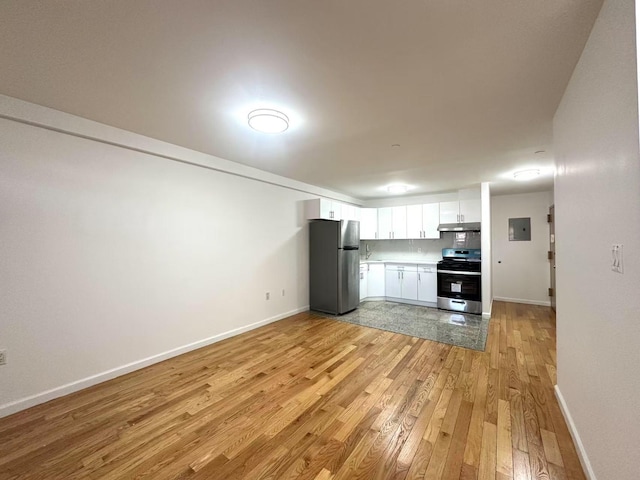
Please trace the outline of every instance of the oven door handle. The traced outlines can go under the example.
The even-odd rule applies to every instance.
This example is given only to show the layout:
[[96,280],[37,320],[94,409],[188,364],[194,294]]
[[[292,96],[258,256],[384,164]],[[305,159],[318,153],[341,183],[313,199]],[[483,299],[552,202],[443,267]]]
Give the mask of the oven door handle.
[[481,272],[477,272],[459,271],[441,270],[437,270],[437,273],[456,274],[462,275],[481,276]]

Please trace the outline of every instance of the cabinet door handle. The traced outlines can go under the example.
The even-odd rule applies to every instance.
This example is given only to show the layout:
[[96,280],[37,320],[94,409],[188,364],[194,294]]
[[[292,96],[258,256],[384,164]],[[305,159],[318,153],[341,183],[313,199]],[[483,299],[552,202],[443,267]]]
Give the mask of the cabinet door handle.
[[378,233],[377,230],[374,234],[375,239],[379,238],[378,237]]
[[461,215],[457,214],[457,221],[459,224],[460,220],[460,216]]
[[461,222],[464,222],[464,214],[459,215],[461,216]]
[[421,281],[421,276],[419,272],[418,275],[418,280]]
[[398,271],[398,279],[400,279],[400,271]]
[[401,272],[401,277],[403,280],[404,276],[404,272]]

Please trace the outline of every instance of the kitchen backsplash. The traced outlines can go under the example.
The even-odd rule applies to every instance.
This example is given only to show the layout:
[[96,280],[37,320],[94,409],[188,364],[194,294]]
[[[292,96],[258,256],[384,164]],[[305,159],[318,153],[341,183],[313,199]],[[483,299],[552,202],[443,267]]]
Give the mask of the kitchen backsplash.
[[[380,260],[434,261],[442,259],[442,248],[480,248],[480,233],[470,232],[455,233],[451,232],[442,233],[443,238],[439,239],[390,240],[361,240],[360,245],[361,260]],[[369,252],[367,252],[367,244],[369,247]]]

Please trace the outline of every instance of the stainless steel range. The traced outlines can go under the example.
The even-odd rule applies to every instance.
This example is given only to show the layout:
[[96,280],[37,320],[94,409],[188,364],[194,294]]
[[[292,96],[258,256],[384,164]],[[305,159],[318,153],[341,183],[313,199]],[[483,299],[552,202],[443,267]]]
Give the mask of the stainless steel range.
[[482,314],[481,291],[481,249],[462,249],[446,248],[442,250],[443,260],[437,263],[437,306],[442,309],[477,314]]

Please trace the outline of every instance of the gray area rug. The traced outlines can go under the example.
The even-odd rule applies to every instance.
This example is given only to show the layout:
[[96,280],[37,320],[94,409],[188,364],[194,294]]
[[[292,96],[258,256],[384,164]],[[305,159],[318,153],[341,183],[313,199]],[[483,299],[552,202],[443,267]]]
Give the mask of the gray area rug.
[[489,320],[483,319],[481,315],[473,315],[446,311],[433,308],[382,301],[365,301],[355,310],[341,316],[327,316],[336,320],[412,336],[480,351],[485,351]]

